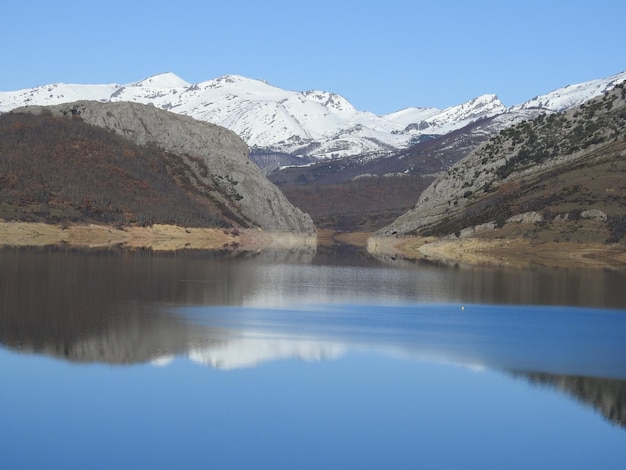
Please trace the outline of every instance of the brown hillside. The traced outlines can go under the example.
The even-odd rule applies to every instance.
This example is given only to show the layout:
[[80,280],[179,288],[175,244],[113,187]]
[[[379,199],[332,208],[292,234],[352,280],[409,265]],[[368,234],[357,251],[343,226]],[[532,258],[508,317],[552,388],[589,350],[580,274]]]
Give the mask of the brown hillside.
[[371,175],[339,183],[294,183],[281,185],[280,188],[292,204],[309,214],[317,227],[347,232],[367,231],[372,232],[390,223],[412,207],[414,195],[420,193],[433,181],[434,177],[406,175],[375,176]]
[[55,223],[87,222],[146,225],[160,223],[204,227],[218,226],[227,227],[237,223],[236,218],[227,212],[209,195],[210,187],[199,187],[190,180],[191,170],[181,157],[161,150],[151,145],[141,147],[104,129],[86,124],[80,118],[68,119],[49,115],[5,114],[0,116],[0,219]]

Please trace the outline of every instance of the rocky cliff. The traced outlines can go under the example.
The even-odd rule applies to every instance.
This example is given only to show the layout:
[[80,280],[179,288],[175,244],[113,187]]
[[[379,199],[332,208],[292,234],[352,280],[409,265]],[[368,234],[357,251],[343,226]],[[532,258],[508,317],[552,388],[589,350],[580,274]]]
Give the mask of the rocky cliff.
[[34,106],[15,109],[12,113],[28,113],[39,115],[65,116],[70,119],[81,119],[86,123],[106,129],[131,140],[141,146],[152,144],[163,150],[180,156],[192,170],[195,185],[211,188],[211,196],[246,226],[257,226],[269,231],[312,232],[316,230],[310,217],[291,205],[280,191],[266,179],[257,166],[248,159],[248,146],[232,132],[222,127],[165,111],[152,106],[126,102],[104,103],[92,101],[81,101],[47,107]]

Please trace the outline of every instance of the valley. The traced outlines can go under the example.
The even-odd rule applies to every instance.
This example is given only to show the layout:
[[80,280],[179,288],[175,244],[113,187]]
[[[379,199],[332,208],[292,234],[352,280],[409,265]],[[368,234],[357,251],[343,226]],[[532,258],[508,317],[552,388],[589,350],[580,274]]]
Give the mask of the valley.
[[[66,230],[77,225],[102,227],[93,233],[111,233],[111,245],[133,246],[133,227],[176,227],[163,236],[170,244],[146,240],[162,235],[139,235],[147,246],[208,247],[231,250],[245,245],[252,250],[265,245],[297,246],[299,233],[307,246],[313,233],[335,233],[329,239],[342,244],[350,233],[372,234],[368,244],[360,235],[356,244],[376,254],[453,261],[474,252],[474,262],[498,263],[511,258],[505,253],[513,240],[520,257],[544,264],[555,264],[546,258],[576,258],[583,264],[622,266],[626,225],[626,155],[625,74],[568,86],[508,108],[490,94],[448,109],[409,108],[383,117],[355,110],[343,97],[325,92],[290,92],[235,75],[193,85],[167,73],[126,86],[56,85],[0,94],[1,126],[0,218],[6,222],[56,224],[64,232],[55,243],[80,239]],[[214,230],[205,245],[180,234],[191,234],[191,229]],[[64,102],[72,97],[99,97],[99,101]],[[272,233],[293,234],[277,245]],[[3,236],[16,231],[5,227]]]

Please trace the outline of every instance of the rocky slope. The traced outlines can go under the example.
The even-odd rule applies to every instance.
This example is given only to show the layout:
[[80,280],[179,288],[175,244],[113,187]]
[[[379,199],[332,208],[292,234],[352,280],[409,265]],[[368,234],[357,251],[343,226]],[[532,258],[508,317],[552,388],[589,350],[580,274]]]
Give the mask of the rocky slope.
[[237,135],[225,128],[162,110],[152,106],[124,102],[116,103],[104,103],[92,101],[81,101],[47,107],[31,106],[14,110],[14,114],[23,113],[83,120],[87,124],[106,129],[130,140],[140,146],[153,145],[169,153],[180,156],[190,173],[187,177],[196,189],[201,189],[220,207],[242,226],[260,227],[269,231],[313,232],[315,228],[309,216],[292,206],[278,189],[265,178],[258,168],[248,159],[248,147]]
[[[423,192],[414,208],[380,231],[377,235],[410,234],[451,235],[462,236],[515,224],[554,224],[563,232],[560,222],[588,220],[598,225],[595,229],[583,226],[609,241],[620,241],[624,234],[624,208],[626,204],[626,188],[623,175],[626,170],[626,87],[622,84],[601,96],[562,113],[546,113],[531,121],[525,121],[504,130],[452,167]],[[579,237],[582,230],[577,234],[568,233],[566,238]]]

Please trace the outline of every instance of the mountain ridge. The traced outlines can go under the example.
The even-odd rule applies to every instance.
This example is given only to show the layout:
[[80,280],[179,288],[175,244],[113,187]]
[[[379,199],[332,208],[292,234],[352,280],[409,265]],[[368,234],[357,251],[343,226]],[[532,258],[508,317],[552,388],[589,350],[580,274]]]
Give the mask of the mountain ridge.
[[153,105],[160,108],[226,127],[242,137],[253,150],[269,151],[314,158],[319,160],[356,155],[369,155],[374,158],[407,148],[423,135],[443,135],[486,117],[507,116],[502,125],[522,120],[531,112],[548,111],[557,112],[581,103],[626,79],[626,72],[558,89],[518,105],[507,108],[494,94],[485,94],[461,104],[443,109],[411,107],[380,116],[370,112],[356,110],[346,98],[331,92],[316,90],[301,92],[284,90],[266,82],[237,75],[227,75],[192,85],[170,71],[128,84],[83,85],[58,83],[10,92],[0,92],[0,112],[31,105],[52,105],[86,99],[100,101],[127,101]]

